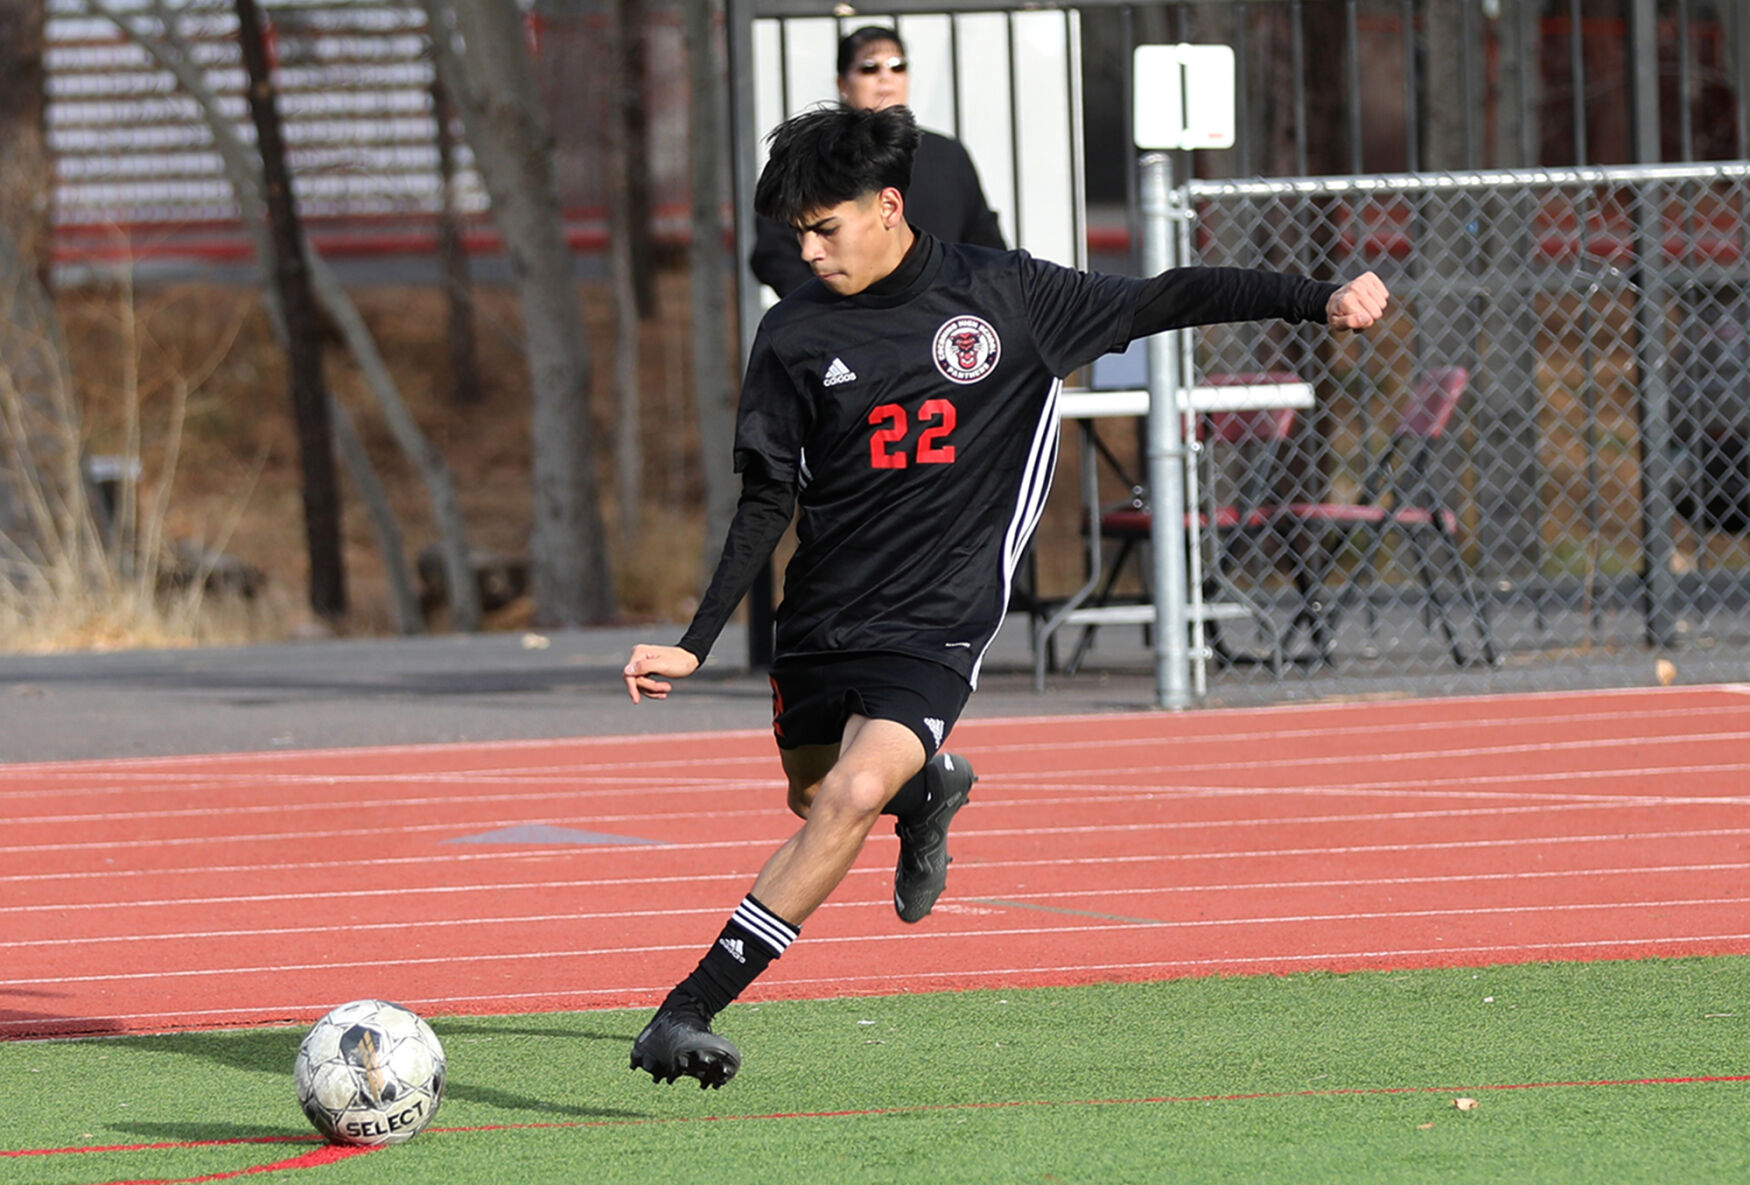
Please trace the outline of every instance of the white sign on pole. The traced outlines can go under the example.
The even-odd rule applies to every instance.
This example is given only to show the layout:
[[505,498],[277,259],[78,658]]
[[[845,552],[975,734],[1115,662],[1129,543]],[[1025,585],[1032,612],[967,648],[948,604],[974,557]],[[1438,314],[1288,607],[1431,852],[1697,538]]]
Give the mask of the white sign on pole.
[[1133,58],[1134,98],[1134,137],[1137,148],[1155,150],[1229,148],[1235,143],[1235,59],[1230,45],[1138,45]]

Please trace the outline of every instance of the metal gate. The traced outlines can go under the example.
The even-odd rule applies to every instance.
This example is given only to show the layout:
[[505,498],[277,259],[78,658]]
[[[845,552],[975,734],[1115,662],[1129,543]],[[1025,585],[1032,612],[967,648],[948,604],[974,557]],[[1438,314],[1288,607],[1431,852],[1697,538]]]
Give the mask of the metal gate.
[[1739,663],[1750,658],[1750,163],[1188,183],[1190,263],[1270,267],[1334,278],[1376,269],[1394,293],[1386,322],[1361,335],[1247,325],[1200,330],[1191,349],[1200,382],[1224,375],[1290,374],[1314,385],[1317,401],[1278,436],[1202,423],[1204,569],[1263,608],[1255,617],[1225,624],[1212,640],[1218,685],[1268,684],[1285,690],[1331,674],[1374,674],[1437,689],[1486,690],[1512,673],[1516,684],[1554,688],[1598,680],[1570,660],[1620,657],[1652,671],[1654,654]]

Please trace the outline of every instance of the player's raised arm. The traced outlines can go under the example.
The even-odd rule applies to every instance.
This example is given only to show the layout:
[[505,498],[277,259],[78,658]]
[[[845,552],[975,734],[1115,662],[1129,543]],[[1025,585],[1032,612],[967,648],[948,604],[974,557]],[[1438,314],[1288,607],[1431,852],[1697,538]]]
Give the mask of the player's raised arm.
[[666,699],[672,685],[661,680],[665,678],[683,678],[695,672],[700,664],[699,658],[690,651],[681,647],[649,644],[639,644],[634,647],[623,672],[628,692],[633,703],[639,703],[644,696],[654,699]]

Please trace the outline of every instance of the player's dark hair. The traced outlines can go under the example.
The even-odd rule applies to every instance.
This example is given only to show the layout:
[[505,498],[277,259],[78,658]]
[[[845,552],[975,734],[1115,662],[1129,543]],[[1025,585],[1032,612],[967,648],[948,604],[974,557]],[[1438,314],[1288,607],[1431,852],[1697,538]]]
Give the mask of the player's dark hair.
[[906,56],[907,50],[896,29],[878,25],[867,25],[859,28],[844,36],[839,43],[837,58],[837,76],[843,78],[848,74],[852,66],[861,56],[867,45],[883,42],[890,42],[898,48],[900,56]]
[[791,228],[813,213],[892,187],[904,193],[909,189],[919,133],[912,113],[902,105],[867,111],[840,103],[819,105],[782,122],[768,135],[769,157],[756,186],[754,204],[757,213]]

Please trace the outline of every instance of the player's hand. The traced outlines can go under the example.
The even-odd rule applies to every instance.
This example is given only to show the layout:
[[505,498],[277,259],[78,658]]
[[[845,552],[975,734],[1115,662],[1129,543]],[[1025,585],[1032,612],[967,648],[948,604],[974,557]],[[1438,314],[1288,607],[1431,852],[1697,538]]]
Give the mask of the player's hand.
[[1374,324],[1382,317],[1389,300],[1389,291],[1375,273],[1369,271],[1345,284],[1332,295],[1327,304],[1327,322],[1334,329],[1364,329]]
[[635,646],[623,672],[628,692],[633,703],[640,703],[642,697],[665,699],[672,686],[661,678],[683,678],[697,671],[699,664],[697,656],[681,647],[641,644]]

